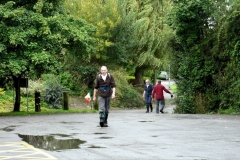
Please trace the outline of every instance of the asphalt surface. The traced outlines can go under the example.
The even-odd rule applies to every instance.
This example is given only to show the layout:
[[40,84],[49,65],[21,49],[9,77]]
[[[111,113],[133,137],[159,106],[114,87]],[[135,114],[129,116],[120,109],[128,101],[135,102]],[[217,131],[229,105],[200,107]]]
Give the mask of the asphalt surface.
[[[145,110],[112,110],[109,114],[109,127],[99,128],[99,116],[97,113],[79,114],[40,115],[19,117],[0,117],[0,159],[12,159],[16,160],[25,159],[48,159],[71,160],[94,160],[117,159],[140,160],[145,159],[150,160],[154,159],[175,160],[238,160],[240,156],[240,115],[200,115],[178,114],[171,114],[174,106],[166,106],[166,114],[156,114],[155,111],[150,113],[145,113]],[[26,143],[30,146],[33,145],[33,148],[25,146],[19,147],[19,143]],[[19,154],[18,150],[29,149],[32,151],[23,151]],[[16,143],[15,147],[6,147]],[[25,154],[25,158],[21,154]]]
[[44,152],[60,160],[98,159],[188,159],[239,159],[240,155],[240,132],[239,128],[240,116],[218,115],[188,115],[145,113],[145,110],[120,110],[109,113],[109,127],[102,128],[98,126],[98,114],[76,114],[54,115],[48,115],[21,117],[1,117],[0,132],[0,144],[8,142],[18,142],[23,140],[18,135],[44,136],[42,135],[64,135],[61,139],[78,139],[85,142],[79,145],[79,148],[48,151],[48,150],[40,149]]

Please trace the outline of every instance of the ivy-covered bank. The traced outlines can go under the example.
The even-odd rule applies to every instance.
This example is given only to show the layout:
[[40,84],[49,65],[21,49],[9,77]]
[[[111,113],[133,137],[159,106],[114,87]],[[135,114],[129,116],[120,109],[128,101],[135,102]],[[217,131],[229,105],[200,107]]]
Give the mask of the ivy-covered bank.
[[230,110],[234,113],[239,113],[240,105],[240,38],[240,0],[228,1],[196,0],[188,1],[182,0],[180,1],[173,1],[172,10],[169,16],[169,24],[174,31],[175,37],[170,41],[169,45],[173,51],[172,54],[172,72],[177,81],[178,87],[177,105],[176,112],[181,113],[213,113]]

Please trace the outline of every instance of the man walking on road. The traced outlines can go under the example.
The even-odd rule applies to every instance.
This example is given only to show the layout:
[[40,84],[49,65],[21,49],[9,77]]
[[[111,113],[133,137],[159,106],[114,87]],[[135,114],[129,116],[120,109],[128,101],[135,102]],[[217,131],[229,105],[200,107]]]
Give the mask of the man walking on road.
[[94,88],[93,97],[93,101],[96,101],[96,93],[98,93],[99,110],[100,118],[100,126],[103,127],[107,127],[108,125],[107,120],[110,107],[110,100],[115,98],[115,89],[116,85],[114,79],[114,78],[109,72],[108,74],[107,68],[106,66],[102,66],[101,69],[101,74],[100,74],[97,76]]
[[172,93],[168,90],[162,85],[161,86],[161,82],[159,79],[157,85],[154,86],[152,93],[152,100],[154,100],[155,93],[156,95],[156,112],[158,115],[159,111],[159,103],[161,103],[161,107],[162,106],[160,110],[161,113],[165,113],[163,111],[165,105],[163,91],[165,91],[167,93],[171,94],[171,98],[173,97]]

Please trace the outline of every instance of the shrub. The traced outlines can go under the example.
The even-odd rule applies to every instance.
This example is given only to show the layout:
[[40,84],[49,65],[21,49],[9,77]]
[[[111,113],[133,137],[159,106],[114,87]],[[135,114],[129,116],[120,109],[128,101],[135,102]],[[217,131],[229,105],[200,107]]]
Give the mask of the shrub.
[[0,88],[0,95],[4,95],[5,92],[4,89]]
[[60,79],[61,84],[65,87],[63,88],[69,88],[67,89],[75,90],[76,88],[76,84],[73,79],[73,76],[67,71],[60,73],[58,76]]
[[239,114],[240,111],[237,109],[232,107],[228,107],[230,108],[224,110],[220,108],[218,111],[218,114]]
[[114,77],[116,85],[116,99],[112,101],[111,100],[113,108],[114,107],[133,108],[139,108],[144,106],[144,101],[142,97],[142,95],[143,89],[141,93],[140,93],[130,84],[128,82],[125,76],[126,74],[126,72],[122,69],[120,69],[116,71],[112,71],[111,73]]
[[46,89],[45,93],[44,100],[50,107],[51,108],[58,109],[62,107],[62,102],[63,90],[60,82],[58,78],[57,78],[53,75],[47,75],[43,78],[46,80],[45,85],[46,85]]
[[39,93],[44,94],[45,88],[45,87],[42,80],[38,80],[32,81],[34,80],[29,80],[28,82],[28,86],[27,90],[26,91],[26,88],[21,88],[21,94],[27,95],[27,92],[28,89],[28,95],[33,96],[34,96],[35,91],[36,92],[41,92]]

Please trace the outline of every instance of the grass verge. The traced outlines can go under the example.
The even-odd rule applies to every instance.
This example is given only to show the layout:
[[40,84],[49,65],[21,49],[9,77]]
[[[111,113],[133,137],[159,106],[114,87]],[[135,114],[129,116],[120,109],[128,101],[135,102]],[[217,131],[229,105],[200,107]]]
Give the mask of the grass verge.
[[173,84],[171,84],[170,86],[170,90],[171,89],[173,93],[177,93],[177,85]]
[[43,115],[58,114],[62,114],[77,113],[96,113],[99,111],[95,110],[91,110],[87,109],[83,110],[67,110],[55,109],[57,110],[51,109],[53,110],[50,110],[38,112],[29,111],[29,112],[24,111],[16,112],[4,112],[0,113],[0,116],[22,116],[37,115]]

